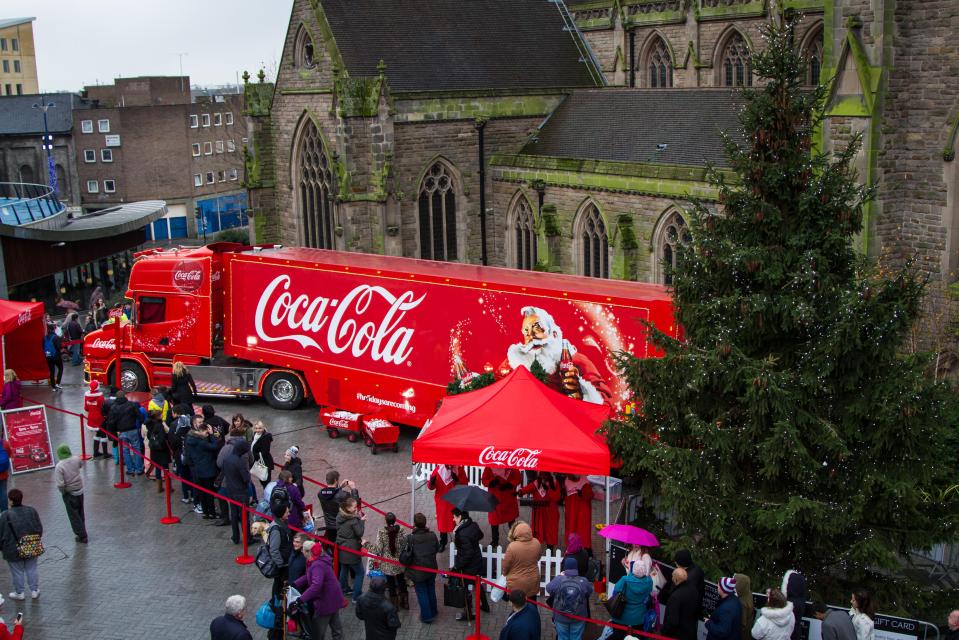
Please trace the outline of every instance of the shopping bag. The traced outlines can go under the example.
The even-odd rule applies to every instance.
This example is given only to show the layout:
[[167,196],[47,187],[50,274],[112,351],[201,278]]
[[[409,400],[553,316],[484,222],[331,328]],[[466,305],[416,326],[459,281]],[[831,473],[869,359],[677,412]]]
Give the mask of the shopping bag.
[[496,587],[492,588],[490,595],[490,600],[493,602],[500,602],[503,598],[505,594],[505,589],[507,585],[507,577],[501,574],[495,581]]
[[461,578],[452,577],[444,584],[444,597],[443,602],[444,606],[456,608],[465,608],[468,594],[466,587]]
[[257,611],[255,618],[257,624],[261,627],[267,629],[273,629],[276,622],[276,615],[269,599],[261,605]]

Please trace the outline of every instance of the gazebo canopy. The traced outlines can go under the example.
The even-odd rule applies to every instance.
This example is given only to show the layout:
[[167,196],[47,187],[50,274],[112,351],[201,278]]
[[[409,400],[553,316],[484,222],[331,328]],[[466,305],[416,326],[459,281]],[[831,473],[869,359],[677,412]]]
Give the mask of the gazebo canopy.
[[49,374],[44,355],[42,345],[45,328],[43,323],[44,307],[42,303],[19,302],[7,300],[0,300],[0,336],[2,336],[2,350],[0,350],[0,369],[12,368],[20,380],[42,380],[47,378]]
[[521,365],[496,383],[477,391],[445,398],[441,408],[413,443],[412,459],[414,463],[428,463],[505,468],[584,475],[610,475],[610,453],[604,439],[595,433],[608,416],[607,407],[570,398],[547,387]]

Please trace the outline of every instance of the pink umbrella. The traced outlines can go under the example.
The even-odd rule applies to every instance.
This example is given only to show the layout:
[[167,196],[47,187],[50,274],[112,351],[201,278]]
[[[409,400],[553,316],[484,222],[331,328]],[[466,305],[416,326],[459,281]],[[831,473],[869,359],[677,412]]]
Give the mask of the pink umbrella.
[[598,532],[600,536],[613,540],[645,547],[656,547],[660,545],[658,539],[654,534],[647,530],[636,526],[620,524],[613,524],[605,527]]

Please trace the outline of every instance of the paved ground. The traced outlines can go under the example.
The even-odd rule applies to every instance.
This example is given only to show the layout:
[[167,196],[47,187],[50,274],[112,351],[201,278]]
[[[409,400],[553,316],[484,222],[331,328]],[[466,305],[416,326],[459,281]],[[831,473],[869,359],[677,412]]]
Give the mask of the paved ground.
[[[219,614],[226,597],[239,592],[248,598],[247,621],[255,639],[267,636],[253,621],[254,610],[268,597],[270,583],[252,566],[237,566],[233,560],[239,550],[229,542],[229,527],[212,527],[174,499],[174,510],[183,523],[170,526],[159,525],[164,505],[153,484],[137,478],[130,489],[114,490],[117,469],[111,461],[97,461],[86,463],[86,507],[90,545],[76,544],[50,470],[17,476],[9,483],[25,492],[25,502],[38,509],[45,527],[44,540],[47,552],[40,560],[40,599],[18,603],[8,599],[0,608],[0,615],[10,623],[18,611],[24,611],[27,639],[95,638],[101,640],[128,640],[144,638],[187,640],[209,638],[208,623]],[[373,457],[361,443],[349,443],[343,438],[332,440],[315,427],[316,408],[276,413],[262,402],[225,401],[212,404],[224,418],[238,412],[253,419],[263,419],[274,434],[274,455],[279,457],[292,444],[299,445],[306,475],[322,479],[331,466],[358,482],[362,497],[406,519],[410,515],[409,486],[411,432],[403,434],[398,455],[385,452]],[[439,623],[420,625],[414,603],[412,611],[402,612],[399,638],[449,640],[467,636],[466,624],[453,621],[454,610],[441,607]],[[79,368],[66,365],[63,391],[55,394],[44,387],[25,387],[25,393],[35,399],[75,411],[82,409],[83,387]],[[53,447],[64,441],[78,452],[80,433],[75,419],[53,412],[49,416]],[[495,640],[506,616],[506,605],[494,605],[494,613],[483,616],[483,631]],[[346,639],[365,637],[362,629],[351,609],[345,609]],[[432,514],[432,495],[424,489],[417,494],[417,509]],[[366,523],[369,538],[383,524],[380,516],[370,512]],[[8,567],[2,562],[0,588],[5,596],[11,590]],[[551,624],[544,620],[544,638],[554,637]],[[315,499],[315,491],[307,487],[307,502]]]

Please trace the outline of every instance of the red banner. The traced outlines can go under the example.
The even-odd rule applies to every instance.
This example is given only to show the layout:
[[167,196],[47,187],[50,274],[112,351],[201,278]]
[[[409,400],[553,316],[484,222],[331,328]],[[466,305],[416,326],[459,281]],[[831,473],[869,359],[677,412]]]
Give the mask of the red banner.
[[32,406],[2,412],[5,435],[13,452],[11,460],[12,470],[14,474],[50,468],[54,466],[53,456],[45,410],[43,406]]

